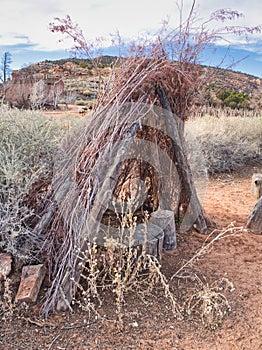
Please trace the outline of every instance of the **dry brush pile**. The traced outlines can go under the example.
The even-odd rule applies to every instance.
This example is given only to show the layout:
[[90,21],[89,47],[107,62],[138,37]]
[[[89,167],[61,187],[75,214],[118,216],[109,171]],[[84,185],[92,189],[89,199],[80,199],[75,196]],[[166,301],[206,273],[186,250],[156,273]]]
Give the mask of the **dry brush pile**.
[[[181,184],[187,188],[187,197],[182,199],[188,208],[191,195],[197,198],[193,185],[190,172],[183,149],[184,144],[174,145],[175,141],[165,133],[165,126],[160,127],[159,122],[164,124],[164,120],[172,117],[174,124],[169,131],[178,134],[182,141],[183,120],[190,98],[181,97],[187,103],[183,106],[178,102],[181,94],[187,95],[189,90],[186,86],[192,83],[185,72],[181,75],[178,65],[162,59],[134,58],[124,62],[116,77],[112,77],[111,89],[104,89],[96,109],[84,128],[68,146],[61,160],[57,160],[57,168],[54,174],[50,191],[47,195],[46,206],[42,207],[43,214],[34,231],[45,238],[42,249],[42,253],[49,268],[51,285],[48,291],[44,310],[47,314],[57,306],[61,308],[68,307],[76,292],[76,286],[79,282],[84,267],[79,268],[83,251],[91,260],[93,247],[90,243],[104,247],[108,239],[113,239],[120,245],[124,244],[129,256],[132,245],[122,233],[122,229],[126,227],[126,217],[131,215],[135,225],[145,222],[145,217],[159,208],[159,193],[163,190],[160,184],[162,180],[150,161],[160,162],[161,152],[168,154],[170,164],[181,161],[173,147],[176,147],[184,162],[177,170],[181,179],[174,187],[174,175],[167,171],[166,186],[169,182],[169,192],[173,192],[171,207],[162,209],[171,209],[178,214],[181,200],[180,188]],[[139,205],[133,201],[139,200],[140,193],[132,197],[129,186],[138,179],[146,184],[145,197]],[[155,145],[154,154],[142,155],[141,143]],[[116,250],[115,257],[124,271],[123,260],[119,259],[123,254]],[[135,153],[130,152],[130,146],[132,142],[137,145]],[[174,111],[181,115],[180,123],[173,115]],[[112,190],[113,198],[109,204],[108,190]],[[205,225],[203,216],[199,221],[199,227]],[[102,234],[100,228],[101,222],[105,228]],[[111,226],[115,228],[116,234],[112,234]],[[95,274],[100,275],[98,266]],[[177,89],[180,84],[186,88]],[[199,217],[201,217],[200,203],[199,208]],[[155,273],[158,271],[156,260]],[[128,278],[135,278],[132,274]],[[176,91],[176,99],[173,92]],[[198,216],[194,219],[198,221]]]
[[[12,244],[19,242],[20,248],[28,248],[28,244],[33,255],[31,261],[36,259],[49,265],[50,284],[44,311],[48,313],[56,307],[64,278],[72,281],[71,287],[77,292],[75,302],[85,309],[97,312],[97,301],[102,301],[101,291],[106,289],[113,290],[115,295],[117,317],[120,326],[123,321],[123,301],[127,291],[136,290],[151,293],[153,286],[160,284],[163,294],[167,297],[176,316],[182,318],[183,308],[178,302],[167,280],[161,272],[159,262],[153,257],[148,257],[144,248],[141,253],[126,246],[118,246],[111,236],[107,237],[102,246],[93,241],[82,242],[83,227],[88,216],[78,216],[78,208],[81,215],[87,213],[96,196],[98,186],[106,179],[101,170],[106,170],[104,164],[111,164],[114,145],[119,142],[123,145],[127,135],[131,136],[135,131],[137,140],[144,138],[151,143],[156,142],[166,153],[170,152],[170,140],[159,132],[159,124],[154,125],[158,128],[143,128],[139,121],[145,120],[145,113],[154,114],[158,109],[151,104],[135,103],[126,103],[129,98],[124,98],[125,104],[120,104],[122,93],[114,100],[107,95],[105,101],[110,101],[104,108],[96,110],[90,120],[82,120],[81,125],[64,139],[59,150],[58,144],[65,127],[61,128],[61,122],[57,125],[54,120],[42,119],[39,113],[34,116],[31,112],[23,119],[20,113],[14,114],[13,120],[9,111],[3,114],[3,120],[16,128],[17,132],[27,126],[30,118],[35,121],[35,127],[29,136],[26,131],[24,139],[17,142],[15,151],[19,156],[19,148],[24,157],[22,162],[10,162],[18,167],[27,162],[33,154],[25,152],[26,140],[31,140],[33,135],[36,142],[44,142],[44,150],[38,145],[33,152],[42,151],[35,154],[38,167],[41,165],[42,172],[36,170],[25,191],[20,196],[30,212],[30,225],[21,211],[19,217],[21,230],[26,229],[30,236],[16,235],[11,235]],[[145,207],[133,212],[133,204],[125,198],[129,210],[116,206],[105,212],[102,221],[107,225],[110,217],[113,225],[117,225],[118,232],[123,232],[126,227],[133,233],[139,219],[148,220],[147,216],[158,207],[157,195],[159,190],[159,179],[151,166],[147,167],[141,162],[128,161],[124,159],[119,170],[119,181],[115,189],[115,198],[121,198],[123,186],[132,173],[150,181],[147,183],[149,196],[144,203]],[[215,299],[210,301],[214,315],[210,315],[213,328],[216,317],[223,319],[224,311],[229,308],[227,300],[216,294],[217,288],[210,285],[210,297]],[[203,292],[197,292],[189,301],[187,313],[191,313],[191,302],[199,300],[199,305],[194,303],[193,314],[199,306],[202,310],[205,292],[209,293],[209,286],[203,286]],[[75,267],[78,263],[82,265],[81,279],[74,279]],[[155,96],[140,96],[159,105],[160,99],[156,92]],[[216,298],[224,300],[223,310],[217,309]],[[179,199],[177,188],[174,194],[175,202]],[[2,186],[5,186],[6,174],[2,176]],[[28,249],[19,252],[20,258]],[[8,135],[9,140],[18,136]],[[3,242],[8,242],[7,237],[3,237]],[[29,175],[28,171],[24,171],[23,175]],[[209,322],[204,318],[204,324]],[[16,256],[16,251],[11,252]],[[21,242],[27,242],[24,246]],[[84,243],[85,249],[81,249]],[[19,132],[21,138],[23,133]],[[14,222],[10,216],[10,221]]]

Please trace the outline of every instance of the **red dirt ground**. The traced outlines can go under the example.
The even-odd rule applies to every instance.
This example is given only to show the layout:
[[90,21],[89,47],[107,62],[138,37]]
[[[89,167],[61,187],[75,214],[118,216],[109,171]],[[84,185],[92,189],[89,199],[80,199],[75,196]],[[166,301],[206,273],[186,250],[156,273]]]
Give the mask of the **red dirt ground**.
[[[183,320],[176,320],[171,313],[169,301],[165,299],[160,288],[156,290],[144,300],[133,294],[127,296],[124,308],[124,327],[123,331],[118,331],[114,321],[116,319],[112,295],[106,297],[107,302],[98,310],[103,319],[98,319],[86,312],[77,310],[72,314],[53,314],[47,319],[41,319],[38,314],[39,304],[35,305],[10,321],[2,322],[0,326],[0,350],[42,349],[53,350],[75,349],[79,350],[104,349],[138,349],[217,350],[262,350],[262,235],[255,235],[245,230],[237,230],[228,237],[216,241],[209,250],[185,270],[182,278],[175,278],[171,283],[171,287],[179,302],[184,302],[187,295],[192,295],[196,286],[195,274],[206,284],[211,285],[225,277],[234,284],[234,291],[221,291],[226,297],[231,306],[231,311],[226,314],[221,324],[214,330],[205,327],[197,314],[185,316]],[[217,176],[210,179],[203,205],[208,218],[216,223],[219,228],[225,228],[232,223],[236,227],[245,227],[248,215],[257,201],[250,194],[250,180],[253,172],[262,172],[262,166],[250,168],[231,174]],[[190,234],[179,235],[177,249],[171,252],[164,252],[162,266],[166,277],[172,276],[182,264],[189,260],[204,243],[206,236],[194,232]]]

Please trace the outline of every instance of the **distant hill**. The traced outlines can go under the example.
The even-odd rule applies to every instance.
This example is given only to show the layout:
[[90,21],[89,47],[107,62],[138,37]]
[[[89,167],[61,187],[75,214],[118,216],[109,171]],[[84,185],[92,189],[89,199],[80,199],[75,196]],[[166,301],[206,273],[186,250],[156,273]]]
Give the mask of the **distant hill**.
[[[207,105],[217,107],[226,106],[234,108],[243,107],[247,109],[256,110],[262,109],[262,80],[254,76],[226,69],[202,66],[203,73],[206,78],[202,86],[199,86],[198,89],[201,93],[197,101],[197,105]],[[95,99],[98,86],[98,80],[95,74],[91,61],[86,59],[71,58],[73,59],[64,59],[52,61],[48,60],[33,64],[20,70],[25,74],[42,74],[59,77],[63,79],[68,98],[78,104],[89,104]],[[106,79],[110,74],[112,65],[118,58],[111,56],[102,56],[99,61],[100,73]]]
[[[216,105],[223,105],[223,102],[230,102],[230,95],[233,103],[234,98],[241,100],[242,98],[243,106],[248,109],[260,110],[262,107],[262,79],[251,75],[226,69],[217,68],[204,66],[203,69],[205,74],[208,78],[206,84],[200,89],[205,97],[205,102],[210,103]],[[228,104],[230,107],[230,103]]]

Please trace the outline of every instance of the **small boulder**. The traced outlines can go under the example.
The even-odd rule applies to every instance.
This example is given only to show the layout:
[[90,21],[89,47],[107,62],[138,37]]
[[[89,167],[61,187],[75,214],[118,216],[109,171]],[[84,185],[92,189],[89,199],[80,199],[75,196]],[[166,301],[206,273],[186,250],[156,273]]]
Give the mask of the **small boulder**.
[[24,266],[22,270],[22,274],[20,283],[18,291],[15,300],[18,302],[35,302],[37,299],[38,294],[42,283],[46,273],[46,270],[43,264],[38,265]]

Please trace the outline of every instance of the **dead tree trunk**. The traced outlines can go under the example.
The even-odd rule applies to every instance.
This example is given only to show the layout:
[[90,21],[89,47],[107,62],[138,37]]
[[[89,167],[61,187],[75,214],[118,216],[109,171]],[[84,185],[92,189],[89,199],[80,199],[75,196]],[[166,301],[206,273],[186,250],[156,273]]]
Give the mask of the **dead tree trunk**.
[[[184,211],[186,212],[186,216],[184,218],[183,223],[180,227],[180,231],[184,231],[189,230],[194,223],[196,229],[201,233],[205,233],[207,230],[207,226],[203,210],[198,198],[194,184],[191,171],[188,163],[186,153],[185,141],[183,133],[183,129],[174,117],[175,129],[175,134],[172,140],[172,148],[173,158],[176,164],[177,171],[181,182],[181,187],[183,190],[185,199],[185,203],[179,203],[184,205]],[[157,93],[159,97],[162,107],[166,110],[172,113],[172,110],[168,99],[164,89],[162,88],[157,88]]]
[[248,220],[247,224],[247,228],[249,229],[256,234],[262,234],[262,197],[260,197],[260,198],[250,214]]

